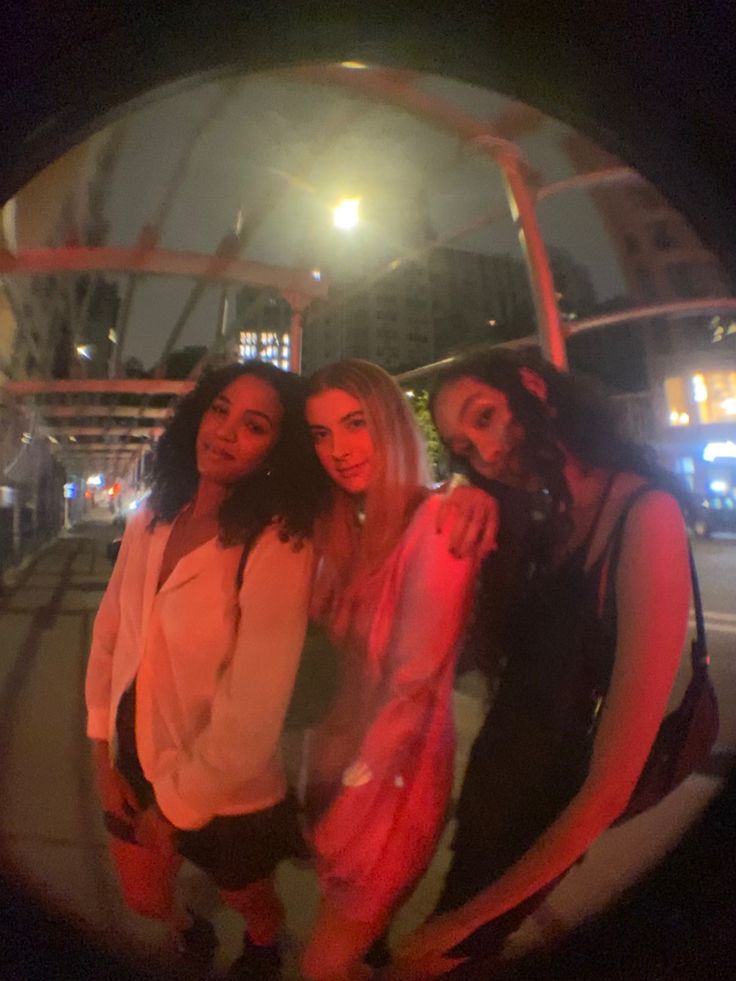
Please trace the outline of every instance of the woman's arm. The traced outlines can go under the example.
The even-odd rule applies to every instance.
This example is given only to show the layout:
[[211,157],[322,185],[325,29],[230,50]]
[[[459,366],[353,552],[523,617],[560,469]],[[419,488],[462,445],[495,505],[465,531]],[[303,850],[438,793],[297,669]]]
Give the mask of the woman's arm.
[[169,772],[153,784],[158,804],[167,819],[180,829],[201,827],[229,800],[234,790],[260,775],[277,751],[285,715],[289,702],[304,641],[313,562],[311,545],[305,544],[299,552],[279,540],[276,528],[269,528],[255,545],[245,567],[240,595],[240,622],[232,658],[221,675],[211,709],[209,721],[192,746],[181,752]]
[[482,558],[497,548],[497,539],[499,528],[499,505],[497,499],[491,494],[481,489],[452,479],[446,487],[440,490],[441,503],[437,513],[437,532],[449,531],[448,547],[453,554],[463,558]]
[[589,774],[581,790],[536,843],[502,877],[461,908],[430,921],[409,937],[397,954],[397,977],[431,977],[432,969],[418,970],[423,960],[427,966],[439,951],[449,950],[487,922],[519,904],[567,870],[624,809],[640,775],[662,719],[678,667],[687,627],[690,586],[686,534],[677,503],[665,493],[651,492],[633,507],[625,529],[616,581],[618,638],[612,679],[595,740]]

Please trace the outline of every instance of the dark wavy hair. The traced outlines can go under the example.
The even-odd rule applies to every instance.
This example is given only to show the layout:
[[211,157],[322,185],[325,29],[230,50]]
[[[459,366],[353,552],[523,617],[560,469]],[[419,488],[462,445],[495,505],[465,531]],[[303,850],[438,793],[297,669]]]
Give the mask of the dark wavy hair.
[[[684,489],[671,474],[659,466],[652,448],[638,444],[625,435],[610,400],[600,385],[584,375],[562,372],[545,360],[535,351],[496,348],[463,355],[439,371],[435,378],[430,397],[430,409],[433,413],[438,394],[444,386],[463,377],[472,377],[504,393],[514,418],[522,427],[525,437],[520,450],[522,467],[539,475],[551,499],[552,514],[560,516],[559,534],[569,530],[569,521],[565,519],[572,505],[570,490],[564,475],[565,450],[571,454],[583,468],[633,472],[676,497],[683,506],[686,498]],[[530,369],[544,380],[547,392],[546,403],[526,388],[522,380],[522,369]],[[453,460],[461,468],[467,468],[463,461]]]
[[277,394],[284,411],[278,439],[263,465],[234,484],[219,511],[220,539],[225,546],[251,541],[269,522],[280,520],[283,539],[293,536],[300,539],[311,534],[314,520],[328,501],[329,482],[316,457],[304,413],[306,384],[302,378],[266,362],[250,361],[225,366],[205,374],[193,391],[182,399],[158,444],[153,465],[152,487],[148,505],[153,514],[153,522],[172,522],[183,506],[194,498],[199,480],[196,457],[196,439],[203,416],[217,395],[235,379],[245,376],[256,377],[272,387]]

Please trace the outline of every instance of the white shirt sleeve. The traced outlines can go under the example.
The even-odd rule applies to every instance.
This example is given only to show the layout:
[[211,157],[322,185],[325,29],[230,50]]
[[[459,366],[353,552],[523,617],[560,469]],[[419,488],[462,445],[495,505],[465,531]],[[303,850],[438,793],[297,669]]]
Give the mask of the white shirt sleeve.
[[246,564],[240,596],[240,619],[233,655],[220,678],[207,725],[186,752],[182,751],[171,769],[154,783],[157,801],[163,813],[176,826],[183,829],[201,827],[232,798],[233,791],[259,775],[276,753],[301,654],[306,630],[313,561],[311,544],[306,544],[297,552],[291,543],[280,542],[275,528],[268,528],[257,542]]
[[87,712],[87,734],[90,739],[108,740],[110,735],[110,704],[113,655],[120,625],[121,591],[125,567],[140,530],[152,519],[150,513],[142,512],[126,525],[119,552],[109,581],[96,615],[93,627],[92,640],[85,681],[85,697]]

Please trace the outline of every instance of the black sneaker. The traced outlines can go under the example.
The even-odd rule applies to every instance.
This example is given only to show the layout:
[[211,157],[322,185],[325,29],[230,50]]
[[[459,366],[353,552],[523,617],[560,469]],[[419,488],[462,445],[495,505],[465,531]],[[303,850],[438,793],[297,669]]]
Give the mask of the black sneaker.
[[279,943],[268,945],[257,945],[246,935],[243,942],[243,953],[232,963],[225,976],[225,981],[279,981],[281,974],[282,961]]
[[204,978],[211,972],[218,943],[215,931],[211,923],[204,918],[196,914],[192,914],[192,924],[186,930],[177,932],[175,940],[175,957],[178,967],[183,975],[199,978]]

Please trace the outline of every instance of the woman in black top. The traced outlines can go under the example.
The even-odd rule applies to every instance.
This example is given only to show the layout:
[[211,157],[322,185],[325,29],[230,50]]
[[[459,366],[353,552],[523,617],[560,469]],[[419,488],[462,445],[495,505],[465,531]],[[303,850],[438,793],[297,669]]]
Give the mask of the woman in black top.
[[535,905],[626,807],[662,720],[679,661],[688,621],[689,580],[686,533],[680,508],[663,475],[643,449],[620,437],[605,402],[581,379],[560,372],[534,355],[496,350],[457,360],[440,375],[431,404],[435,423],[450,454],[484,479],[539,493],[547,514],[543,539],[536,548],[518,599],[503,617],[501,644],[506,661],[494,703],[473,747],[460,802],[453,860],[436,915],[404,942],[396,957],[395,977],[414,979],[440,976],[471,954],[494,955]]

